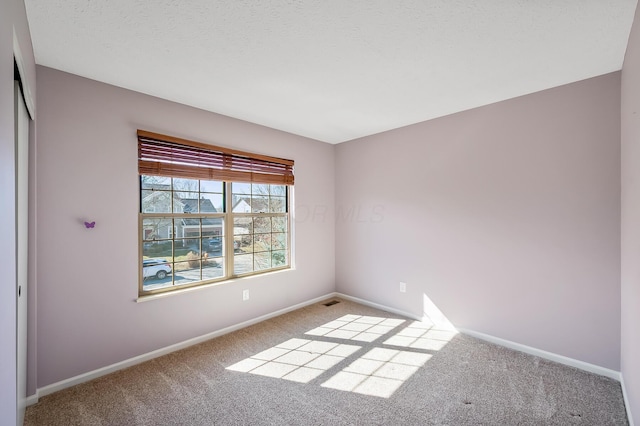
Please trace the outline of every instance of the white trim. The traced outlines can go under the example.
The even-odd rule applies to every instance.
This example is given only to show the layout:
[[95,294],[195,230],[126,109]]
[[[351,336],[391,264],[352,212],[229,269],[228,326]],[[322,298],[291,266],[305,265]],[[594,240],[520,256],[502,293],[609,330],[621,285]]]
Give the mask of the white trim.
[[[620,382],[627,414],[628,421],[630,426],[634,426],[627,395],[622,374],[620,372],[595,365],[521,344],[471,330],[462,328],[455,328],[459,332],[504,347],[522,352],[585,371],[611,378]],[[350,301],[407,317],[413,319],[421,321],[430,319],[427,316],[420,317],[411,313],[341,293],[336,292],[334,297],[339,297]]]
[[617,371],[574,359],[528,346],[482,333],[467,329],[461,328],[457,328],[459,332],[488,342],[532,355],[589,372],[611,378],[618,381],[621,381],[621,373]]
[[[255,318],[194,338],[147,353],[58,382],[46,386],[37,390],[35,395],[28,397],[27,405],[31,405],[37,402],[38,398],[94,379],[111,373],[203,342],[238,330],[295,310],[332,298],[336,297],[420,321],[428,319],[408,312],[337,292],[334,292]],[[608,377],[621,382],[623,394],[630,426],[634,426],[622,377],[620,372],[531,347],[468,329],[458,328],[458,332],[501,346],[536,356],[586,371]]]
[[13,29],[13,51],[14,57],[21,79],[22,88],[23,96],[29,115],[32,120],[35,120],[35,105],[32,94],[27,77],[25,71],[23,55],[19,45],[18,37],[14,26]]
[[337,297],[367,306],[404,316],[408,318],[413,319],[418,321],[422,321],[428,319],[425,317],[421,317],[411,313],[390,307],[366,300],[351,296],[341,293],[336,292],[335,295]]
[[632,416],[630,401],[629,401],[624,380],[624,377],[621,373],[620,377],[621,387],[627,415],[629,426],[634,426],[634,422]]
[[[532,355],[576,368],[585,371],[611,378],[618,381],[622,382],[622,376],[620,372],[553,353],[542,350],[482,333],[467,329],[461,328],[455,328],[459,332],[495,344]],[[413,319],[421,321],[428,320],[428,317],[420,317],[414,314],[355,297],[340,293],[335,293],[337,298],[338,297],[368,306],[394,313]],[[623,394],[626,399],[626,394],[623,387]],[[629,413],[628,417],[631,418]],[[631,426],[633,425],[630,420]]]
[[178,343],[144,354],[110,365],[57,382],[38,389],[36,395],[40,397],[92,380],[97,378],[141,363],[212,339],[264,321],[301,308],[323,301],[336,295],[336,293],[330,293],[259,317],[257,317],[231,326],[197,337]]
[[33,395],[28,396],[26,399],[26,405],[29,406],[34,405],[39,402],[39,393],[37,390],[36,393]]

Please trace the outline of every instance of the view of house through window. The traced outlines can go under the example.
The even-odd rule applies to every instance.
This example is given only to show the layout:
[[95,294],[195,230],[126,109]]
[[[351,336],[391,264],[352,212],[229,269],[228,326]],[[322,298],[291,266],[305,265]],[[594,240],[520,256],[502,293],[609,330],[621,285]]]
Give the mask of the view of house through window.
[[175,288],[224,280],[234,277],[289,267],[289,238],[288,187],[283,185],[256,183],[229,182],[148,175],[142,174],[140,178],[141,279],[140,294],[171,290]]
[[238,274],[281,267],[287,265],[288,254],[287,250],[288,244],[287,187],[282,185],[232,183],[233,240],[234,244],[234,271]]
[[140,181],[139,250],[140,269],[139,276],[139,294],[143,295],[210,283],[290,267],[290,237],[289,192],[294,184],[294,161],[286,159],[242,151],[145,131],[138,129],[138,169]]

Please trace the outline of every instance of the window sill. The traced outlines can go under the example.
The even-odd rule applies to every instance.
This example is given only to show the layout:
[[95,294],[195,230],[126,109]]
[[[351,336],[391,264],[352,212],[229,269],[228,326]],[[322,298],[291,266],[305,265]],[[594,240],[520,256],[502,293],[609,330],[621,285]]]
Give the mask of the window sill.
[[250,280],[275,274],[279,274],[285,272],[294,270],[293,266],[272,271],[257,274],[247,275],[232,278],[227,280],[214,282],[170,291],[138,296],[134,301],[137,303],[147,302],[168,297],[175,296],[200,290],[209,289],[220,285],[236,283],[237,282]]

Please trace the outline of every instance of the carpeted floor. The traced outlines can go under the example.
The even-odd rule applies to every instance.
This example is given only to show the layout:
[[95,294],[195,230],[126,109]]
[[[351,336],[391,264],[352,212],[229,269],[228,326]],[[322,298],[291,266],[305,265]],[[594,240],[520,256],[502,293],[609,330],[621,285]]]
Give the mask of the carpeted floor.
[[27,409],[25,425],[389,425],[627,425],[627,420],[620,385],[616,381],[487,343],[476,339],[347,301],[330,306],[316,304],[186,349],[41,398],[39,403]]

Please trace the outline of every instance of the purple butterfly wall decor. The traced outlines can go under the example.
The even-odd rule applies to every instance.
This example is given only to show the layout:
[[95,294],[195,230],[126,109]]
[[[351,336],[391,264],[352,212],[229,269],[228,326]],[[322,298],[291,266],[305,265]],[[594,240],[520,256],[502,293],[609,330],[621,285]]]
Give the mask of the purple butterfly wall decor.
[[95,227],[95,223],[97,223],[94,221],[90,222],[86,222],[85,220],[84,224],[87,229],[91,229]]

